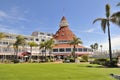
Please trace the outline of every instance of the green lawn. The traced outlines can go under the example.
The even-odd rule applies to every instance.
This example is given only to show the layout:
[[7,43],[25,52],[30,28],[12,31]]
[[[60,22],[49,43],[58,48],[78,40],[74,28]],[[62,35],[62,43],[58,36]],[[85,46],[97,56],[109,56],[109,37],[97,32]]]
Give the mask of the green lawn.
[[116,80],[109,76],[110,73],[119,74],[120,74],[120,69],[118,68],[102,68],[97,65],[85,64],[57,64],[45,63],[42,63],[38,64],[0,64],[0,80]]

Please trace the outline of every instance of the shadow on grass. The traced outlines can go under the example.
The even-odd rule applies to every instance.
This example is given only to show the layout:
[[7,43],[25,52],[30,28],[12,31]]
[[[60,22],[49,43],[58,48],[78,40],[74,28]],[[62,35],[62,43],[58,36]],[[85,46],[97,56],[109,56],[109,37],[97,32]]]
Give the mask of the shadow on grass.
[[106,68],[104,66],[100,65],[88,65],[84,66],[78,65],[78,67],[83,67],[94,68]]
[[95,66],[89,65],[85,67],[94,68],[104,68],[106,67],[99,65],[101,66]]

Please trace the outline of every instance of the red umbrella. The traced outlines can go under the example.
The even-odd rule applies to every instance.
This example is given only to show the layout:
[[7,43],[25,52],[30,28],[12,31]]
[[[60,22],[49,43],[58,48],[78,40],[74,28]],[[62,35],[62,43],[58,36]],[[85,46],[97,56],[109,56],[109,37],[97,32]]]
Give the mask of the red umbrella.
[[20,54],[23,56],[28,56],[32,54],[29,52],[24,52]]
[[20,57],[29,56],[32,54],[29,52],[23,52],[17,55]]

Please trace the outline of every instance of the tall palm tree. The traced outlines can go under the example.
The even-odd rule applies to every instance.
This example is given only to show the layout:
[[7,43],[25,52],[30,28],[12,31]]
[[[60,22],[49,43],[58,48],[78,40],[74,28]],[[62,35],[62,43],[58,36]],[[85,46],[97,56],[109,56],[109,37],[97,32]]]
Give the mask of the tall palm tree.
[[17,57],[16,60],[18,59],[17,54],[18,54],[19,46],[23,46],[27,43],[26,42],[23,36],[19,35],[16,37],[16,40],[14,44],[16,56]]
[[107,26],[108,30],[108,37],[109,45],[109,49],[110,63],[112,67],[112,56],[111,43],[110,29],[110,22],[112,22],[120,26],[120,15],[117,14],[120,14],[120,13],[116,14],[118,13],[114,13],[113,15],[110,15],[110,5],[108,4],[107,3],[105,7],[106,13],[106,17],[104,18],[98,18],[93,21],[93,25],[96,21],[101,21],[101,25],[102,29],[104,32],[105,34],[106,28]]
[[101,51],[102,54],[102,47],[104,46],[100,45]]
[[73,40],[68,44],[73,45],[73,51],[72,55],[74,58],[74,62],[75,60],[76,55],[75,57],[76,46],[79,44],[82,44],[83,43],[80,38],[74,37],[73,36]]
[[30,51],[31,53],[29,61],[30,60],[31,62],[32,54],[32,49],[33,47],[37,47],[37,43],[33,42],[28,42],[28,44],[30,47]]
[[54,44],[54,40],[53,39],[49,39],[51,40],[48,40],[44,42],[40,43],[40,49],[44,48],[45,52],[45,61],[47,61],[46,51],[49,50],[51,50]]

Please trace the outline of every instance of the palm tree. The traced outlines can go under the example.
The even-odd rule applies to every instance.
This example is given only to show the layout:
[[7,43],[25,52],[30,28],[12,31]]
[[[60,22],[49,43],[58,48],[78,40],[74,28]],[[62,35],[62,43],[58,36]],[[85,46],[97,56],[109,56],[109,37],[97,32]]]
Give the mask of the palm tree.
[[95,43],[94,45],[94,49],[97,50],[98,50],[98,43]]
[[74,37],[73,36],[73,40],[68,44],[73,45],[73,50],[72,55],[74,59],[74,62],[76,57],[75,55],[76,47],[78,44],[82,44],[82,42],[80,38]]
[[32,53],[32,49],[33,47],[37,47],[37,43],[33,42],[28,42],[28,44],[30,47],[30,51],[31,53],[29,61],[30,60],[31,62]]
[[40,43],[40,49],[44,48],[45,52],[45,61],[47,61],[46,51],[49,50],[51,50],[54,44],[54,40],[53,39],[49,39],[51,40],[48,40],[44,42]]
[[17,59],[16,57],[16,60],[19,58],[17,57],[19,46],[25,46],[26,42],[23,36],[19,35],[16,37],[16,40],[14,44],[13,43],[15,51]]
[[102,53],[102,47],[104,46],[100,45],[101,51],[101,55]]
[[6,35],[4,33],[0,32],[0,40],[6,37]]
[[110,61],[111,67],[112,65],[112,56],[111,43],[110,29],[110,21],[120,26],[120,15],[117,14],[120,14],[120,13],[114,13],[114,14],[110,16],[110,5],[108,4],[107,3],[105,8],[106,10],[106,18],[98,18],[93,21],[93,25],[96,21],[101,21],[101,25],[102,29],[104,32],[105,34],[106,28],[107,26],[108,30],[108,35],[109,47],[109,51]]
[[91,49],[93,50],[97,50],[98,48],[98,43],[93,43],[95,44],[90,45]]

